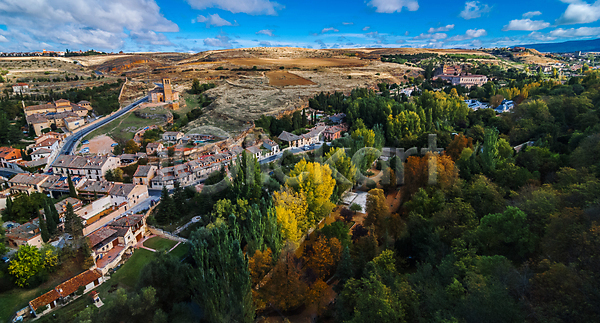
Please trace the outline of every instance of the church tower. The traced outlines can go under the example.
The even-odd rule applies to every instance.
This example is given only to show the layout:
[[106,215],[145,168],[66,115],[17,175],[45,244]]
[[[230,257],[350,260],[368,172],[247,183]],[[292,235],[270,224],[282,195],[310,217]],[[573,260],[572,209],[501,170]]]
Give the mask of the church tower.
[[168,78],[163,78],[162,83],[163,83],[164,97],[164,101],[167,102],[173,101],[172,89],[171,84],[171,80]]

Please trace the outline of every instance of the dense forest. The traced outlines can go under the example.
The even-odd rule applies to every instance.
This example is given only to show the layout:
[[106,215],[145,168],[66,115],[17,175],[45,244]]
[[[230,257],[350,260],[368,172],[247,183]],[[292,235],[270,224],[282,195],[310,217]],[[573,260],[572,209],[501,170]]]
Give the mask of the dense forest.
[[[502,87],[494,83],[470,90],[488,100],[498,96],[518,102],[513,112],[497,115],[492,109],[469,110],[457,90],[434,92],[426,90],[408,101],[389,92],[378,95],[367,89],[356,89],[348,98],[340,93],[316,95],[310,102],[311,107],[331,113],[346,112],[350,130],[347,136],[303,157],[287,154],[272,165],[262,165],[244,153],[236,163],[230,179],[224,170],[212,174],[201,193],[177,188],[172,196],[163,191],[163,200],[149,222],[160,224],[191,214],[202,216],[202,226],[191,234],[191,251],[183,263],[159,252],[143,270],[136,291],[118,290],[119,301],[109,303],[99,310],[90,307],[79,315],[79,322],[252,322],[260,316],[289,316],[311,310],[320,322],[600,322],[600,263],[597,252],[600,247],[600,122],[600,73],[588,72],[585,77],[573,78],[566,84],[527,78]],[[427,147],[430,134],[437,134],[437,144],[444,152],[398,156],[376,163],[382,175],[378,182],[370,178],[380,147]],[[368,192],[366,209],[335,207],[340,194],[352,186]],[[386,197],[399,190],[402,202],[398,210],[391,210]],[[261,126],[273,132],[273,120],[264,117]],[[291,118],[287,129],[300,129],[304,123],[300,114],[296,128]],[[359,213],[367,214],[361,224],[353,225]]]

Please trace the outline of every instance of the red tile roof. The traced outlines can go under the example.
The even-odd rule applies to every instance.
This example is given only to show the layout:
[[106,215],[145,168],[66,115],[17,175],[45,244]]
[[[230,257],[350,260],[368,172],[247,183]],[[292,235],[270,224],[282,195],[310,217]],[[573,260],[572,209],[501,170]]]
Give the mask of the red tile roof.
[[89,270],[74,277],[59,285],[55,288],[63,298],[64,297],[71,294],[75,292],[79,287],[84,286],[102,277],[102,274],[97,270]]
[[58,292],[54,289],[50,291],[29,302],[30,306],[35,310],[43,306],[45,306],[60,298],[60,296]]

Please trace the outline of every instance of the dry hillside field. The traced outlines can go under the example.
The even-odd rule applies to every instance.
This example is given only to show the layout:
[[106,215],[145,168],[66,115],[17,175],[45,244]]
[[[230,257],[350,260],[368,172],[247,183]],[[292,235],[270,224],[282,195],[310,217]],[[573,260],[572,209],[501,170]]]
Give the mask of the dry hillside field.
[[315,83],[307,79],[301,77],[292,73],[285,71],[276,71],[272,72],[265,73],[269,80],[269,84],[273,86],[280,86],[301,85],[314,85]]

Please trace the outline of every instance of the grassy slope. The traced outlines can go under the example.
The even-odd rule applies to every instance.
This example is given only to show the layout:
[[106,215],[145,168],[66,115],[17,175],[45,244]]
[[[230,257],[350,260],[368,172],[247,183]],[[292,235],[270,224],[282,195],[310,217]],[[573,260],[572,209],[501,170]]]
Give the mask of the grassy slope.
[[125,116],[111,122],[95,130],[86,136],[85,136],[83,140],[89,140],[99,135],[105,134],[109,136],[118,142],[125,142],[133,138],[135,131],[133,132],[125,131],[126,128],[133,127],[137,130],[142,127],[148,126],[156,124],[156,120],[139,118],[129,111]]
[[171,248],[177,244],[177,242],[172,240],[167,239],[160,237],[157,236],[147,240],[144,242],[144,246],[145,246],[152,249],[159,250],[163,249],[170,250]]

